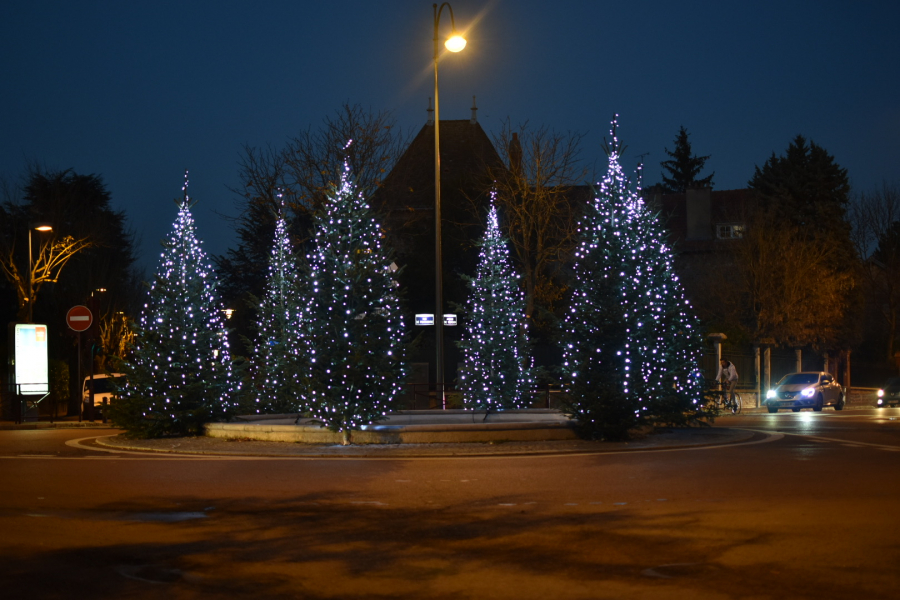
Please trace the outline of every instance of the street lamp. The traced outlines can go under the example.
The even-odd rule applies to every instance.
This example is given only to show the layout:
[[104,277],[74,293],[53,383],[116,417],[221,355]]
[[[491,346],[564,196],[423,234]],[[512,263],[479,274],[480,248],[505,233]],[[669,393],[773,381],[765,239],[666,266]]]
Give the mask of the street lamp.
[[28,267],[29,271],[28,276],[27,320],[30,324],[33,320],[33,308],[34,302],[33,293],[33,266],[32,243],[32,230],[36,230],[42,232],[47,232],[52,231],[52,225],[45,223],[39,223],[31,225],[28,229],[28,246],[29,262]]
[[442,264],[441,203],[440,178],[439,110],[438,62],[439,56],[438,33],[440,17],[445,6],[450,14],[452,34],[445,42],[445,47],[452,52],[459,52],[466,46],[466,40],[456,32],[454,16],[452,8],[448,2],[444,2],[439,6],[433,3],[434,19],[433,51],[434,73],[434,140],[435,200],[435,221],[436,233],[435,237],[436,305],[434,319],[436,342],[436,384],[440,394],[442,408],[446,408],[446,400],[444,380],[443,331]]

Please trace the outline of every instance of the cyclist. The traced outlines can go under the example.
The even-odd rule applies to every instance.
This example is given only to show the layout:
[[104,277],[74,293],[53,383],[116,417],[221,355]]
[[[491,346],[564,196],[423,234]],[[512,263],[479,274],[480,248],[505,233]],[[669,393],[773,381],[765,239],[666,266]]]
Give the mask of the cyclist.
[[729,361],[724,358],[720,360],[720,367],[717,374],[716,379],[722,383],[723,390],[727,392],[727,397],[729,401],[734,401],[734,392],[738,379],[738,374],[734,365]]

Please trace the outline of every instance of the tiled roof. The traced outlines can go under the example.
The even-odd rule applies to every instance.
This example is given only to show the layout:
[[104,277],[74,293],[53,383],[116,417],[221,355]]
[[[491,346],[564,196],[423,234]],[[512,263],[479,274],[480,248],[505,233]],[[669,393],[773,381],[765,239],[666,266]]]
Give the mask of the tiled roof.
[[[480,125],[466,120],[440,120],[441,160],[441,188],[442,202],[455,202],[463,192],[474,196],[483,192],[486,182],[483,176],[486,164],[494,168],[502,167],[502,162],[492,143]],[[389,212],[399,210],[434,211],[434,126],[426,124],[413,140],[373,198],[373,203],[381,209]]]

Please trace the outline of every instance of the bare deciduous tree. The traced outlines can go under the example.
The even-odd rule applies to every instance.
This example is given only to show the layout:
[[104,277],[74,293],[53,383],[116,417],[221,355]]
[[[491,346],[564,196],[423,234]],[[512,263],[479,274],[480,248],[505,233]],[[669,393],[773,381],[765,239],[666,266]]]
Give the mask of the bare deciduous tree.
[[881,318],[886,331],[886,358],[889,362],[893,357],[900,318],[900,184],[884,182],[880,189],[857,194],[851,201],[848,213],[852,228],[851,238],[859,255],[863,260],[861,271],[868,295]]
[[770,211],[760,210],[752,221],[741,243],[734,246],[737,279],[734,283],[742,292],[739,297],[743,306],[744,324],[751,339],[774,338],[777,342],[791,346],[803,346],[809,344],[817,348],[828,348],[838,338],[847,306],[848,293],[854,286],[853,272],[836,268],[839,249],[815,239],[805,238],[795,225],[780,220]]
[[566,291],[558,276],[561,267],[569,258],[575,242],[577,209],[572,193],[573,186],[584,184],[589,174],[580,157],[580,146],[584,133],[561,134],[543,127],[530,130],[526,124],[514,130],[508,119],[494,139],[494,144],[507,168],[488,167],[487,172],[496,191],[496,200],[504,228],[525,286],[527,315],[537,326],[542,324],[542,314],[553,313]]
[[280,149],[270,147],[258,148],[246,146],[240,162],[241,188],[231,190],[240,197],[238,204],[239,216],[233,219],[238,238],[238,245],[214,260],[221,279],[220,290],[223,298],[236,312],[231,324],[241,333],[249,334],[254,313],[247,305],[248,295],[262,295],[280,200],[277,195],[282,194],[286,205],[292,240],[299,245],[307,241],[312,224],[312,212],[324,202],[331,187],[339,184],[345,160],[349,163],[359,191],[368,195],[381,184],[407,144],[389,111],[372,112],[357,105],[345,104],[332,115],[325,117],[317,128],[311,127],[292,138]]
[[16,290],[18,302],[18,319],[23,322],[31,321],[32,310],[39,291],[44,283],[56,281],[67,262],[79,252],[95,245],[87,238],[76,239],[70,235],[61,238],[42,241],[38,252],[31,262],[29,274],[28,268],[22,270],[17,266],[15,246],[9,245],[0,257],[0,267],[7,279]]

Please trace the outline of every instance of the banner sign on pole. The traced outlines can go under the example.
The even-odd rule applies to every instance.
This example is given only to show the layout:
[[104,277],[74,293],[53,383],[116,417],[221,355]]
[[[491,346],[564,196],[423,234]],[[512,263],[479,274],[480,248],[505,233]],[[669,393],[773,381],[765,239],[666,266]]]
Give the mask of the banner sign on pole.
[[[434,314],[415,314],[415,326],[434,326]],[[457,326],[457,315],[453,314],[443,314],[443,324],[446,326]]]
[[434,314],[415,314],[415,326],[434,326]]

